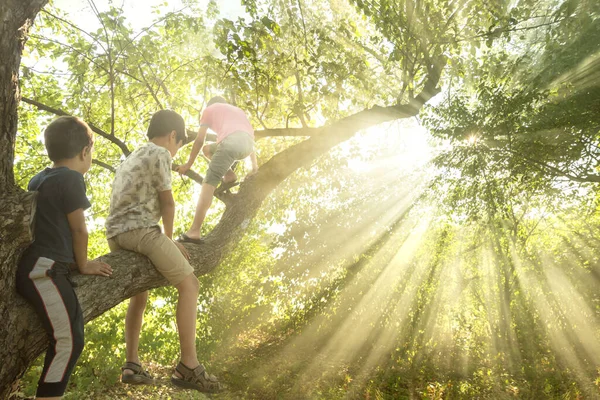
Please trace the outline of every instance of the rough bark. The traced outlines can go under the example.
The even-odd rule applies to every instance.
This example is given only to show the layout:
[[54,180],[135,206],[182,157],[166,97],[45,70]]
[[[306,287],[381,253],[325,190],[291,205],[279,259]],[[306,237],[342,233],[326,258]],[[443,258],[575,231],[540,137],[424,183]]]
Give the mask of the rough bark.
[[28,30],[33,20],[41,8],[46,4],[48,0],[5,0],[0,3],[0,52],[2,56],[0,64],[0,189],[7,190],[14,182],[14,177],[12,169],[12,163],[14,156],[14,142],[17,126],[17,107],[19,95],[18,84],[18,74],[22,51]]
[[[28,30],[37,13],[46,4],[47,0],[5,0],[0,2],[0,192],[0,291],[2,295],[0,303],[0,337],[2,341],[0,348],[0,398],[6,398],[10,392],[15,378],[21,375],[37,354],[34,343],[44,336],[39,334],[40,325],[15,292],[14,274],[16,262],[21,252],[30,241],[31,233],[30,224],[35,203],[35,195],[24,192],[15,186],[13,170],[14,150],[18,119],[17,108],[19,99],[18,74],[22,51]],[[21,336],[26,329],[35,329],[38,336]],[[32,348],[24,343],[25,338],[33,342]]]
[[[12,169],[17,119],[16,109],[18,98],[17,73],[26,29],[46,0],[11,0],[0,3],[0,52],[4,60],[0,68],[0,112],[0,185],[2,196],[0,200],[0,290],[2,294],[0,313],[3,322],[0,326],[0,337],[4,338],[0,351],[0,400],[8,396],[15,381],[23,374],[27,367],[46,348],[47,340],[39,322],[30,307],[14,291],[14,277],[18,257],[31,238],[30,223],[36,197],[15,187]],[[237,194],[227,194],[225,211],[220,221],[202,245],[188,245],[196,275],[206,274],[218,266],[222,258],[231,251],[268,194],[284,179],[299,168],[306,167],[334,146],[350,138],[359,130],[384,122],[416,115],[424,103],[437,92],[437,86],[441,64],[431,68],[429,79],[422,93],[407,104],[388,107],[374,107],[338,121],[330,126],[310,129],[311,137],[277,155],[261,167],[256,175],[242,183]],[[76,290],[86,321],[93,319],[133,295],[145,290],[168,284],[146,258],[136,253],[120,251],[100,257],[114,268],[112,278],[89,276],[75,276]]]

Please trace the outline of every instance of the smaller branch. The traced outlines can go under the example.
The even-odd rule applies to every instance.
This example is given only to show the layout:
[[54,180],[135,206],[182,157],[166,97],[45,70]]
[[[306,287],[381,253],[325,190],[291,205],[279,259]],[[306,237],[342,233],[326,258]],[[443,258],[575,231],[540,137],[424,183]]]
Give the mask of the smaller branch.
[[116,172],[116,169],[110,165],[101,161],[97,159],[93,159],[92,162],[94,164],[104,168],[114,173]]
[[559,23],[565,20],[567,18],[563,18],[563,19],[555,21],[540,24],[532,26],[526,27],[507,29],[504,30],[500,29],[495,30],[491,32],[489,32],[482,34],[473,36],[472,38],[485,37],[493,35],[496,35],[509,32],[515,32],[520,31],[531,30],[546,26],[555,25],[553,24]]
[[135,44],[135,40],[143,34],[147,32],[156,25],[162,22],[173,15],[177,14],[191,7],[188,5],[176,11],[168,13],[163,17],[157,20],[147,27],[143,29],[135,36],[131,39],[127,38],[127,43],[116,55],[117,58],[123,54],[124,54],[128,47]]
[[[204,179],[201,175],[190,169],[184,175],[201,185],[202,185]],[[173,172],[177,172],[177,168],[181,166],[178,164],[173,163],[171,168]]]
[[56,40],[51,39],[43,36],[34,34],[30,34],[29,37],[36,38],[42,40],[59,45],[68,49],[74,52],[78,55],[81,56],[100,69],[108,73],[108,72],[102,65],[98,64],[95,60],[91,58],[86,54],[73,47],[69,45]]
[[109,69],[110,86],[111,102],[110,109],[111,107],[111,136],[115,136],[115,86],[114,65],[113,61],[112,52],[111,38],[109,38],[107,27],[102,18],[99,11],[96,6],[93,0],[88,0],[88,4],[89,3],[98,20],[101,24],[103,28],[105,35],[107,47],[105,51],[108,57]]
[[551,172],[556,176],[561,176],[573,181],[581,183],[587,183],[591,182],[600,183],[600,175],[594,174],[587,174],[582,176],[578,175],[573,175],[558,168],[550,165],[546,163],[526,156],[519,152],[513,150],[507,149],[489,149],[492,151],[505,151],[523,159],[536,167],[542,171],[546,170]]
[[[227,192],[227,188],[228,189],[240,183],[236,182],[232,184],[222,184],[217,192],[216,190],[214,196],[215,197],[227,204],[231,198],[231,194]],[[204,179],[201,175],[194,171],[190,169],[184,175],[186,176],[198,184],[202,185]],[[177,173],[177,169],[180,165],[173,163],[171,169]],[[228,186],[223,189],[221,189],[225,186]]]
[[103,44],[91,34],[74,24],[50,12],[45,9],[40,10],[46,14],[71,27],[79,31],[87,36],[92,39],[92,41],[96,43],[105,51],[107,51]]
[[[91,123],[87,122],[92,131],[96,133],[102,137],[108,140],[119,147],[127,157],[131,152],[125,143],[113,135],[111,135],[102,130]],[[59,116],[70,116],[72,115],[62,110],[51,107],[44,104],[28,98],[22,96],[21,100],[24,102],[34,106],[39,109]]]
[[53,71],[42,71],[32,67],[26,65],[22,65],[23,68],[27,69],[36,73],[37,74],[51,75],[55,76],[76,77],[84,77],[86,72],[79,73],[75,73],[59,72],[57,70]]
[[269,129],[265,124],[261,117],[259,115],[257,118],[262,128],[265,130]]
[[158,98],[156,93],[152,88],[145,77],[145,76],[142,68],[141,65],[138,66],[141,77],[145,85],[150,92],[151,95],[161,110],[165,109],[163,105]]
[[[198,60],[199,60],[205,57],[199,56],[189,61],[182,64],[181,64],[167,73],[164,78],[160,79],[161,84],[162,83],[168,79],[171,75],[178,71],[178,70],[188,66],[189,65],[198,64]],[[207,72],[206,74],[205,83],[208,76]],[[166,87],[162,89],[166,90]]]
[[[262,119],[268,107],[269,103],[269,98],[267,94],[265,101],[265,105],[260,115],[261,116],[257,116],[262,125],[264,129],[268,129],[266,125],[263,123]],[[270,93],[270,76],[267,74],[265,74],[267,78],[267,93]]]
[[[488,32],[468,37],[458,38],[453,42],[458,43],[475,39],[481,39],[489,37],[497,37],[504,33],[522,31],[537,29],[538,28],[553,25],[559,23],[563,21],[568,18],[563,18],[563,19],[546,23],[525,27],[507,29],[503,29],[499,28],[491,32]],[[451,42],[447,40],[437,42],[445,45]]]
[[229,66],[223,75],[220,81],[220,83],[222,83],[235,63],[238,61],[239,57],[236,57],[230,64]]
[[301,2],[301,0],[298,0],[298,5],[300,13],[303,28],[305,47],[307,51],[307,52],[312,54],[312,50],[310,48],[308,44],[306,29],[305,19]]
[[368,47],[361,42],[355,42],[347,38],[343,35],[338,33],[336,30],[329,28],[323,30],[330,35],[334,35],[335,39],[344,41],[345,45],[351,46],[355,49],[360,48],[370,54],[384,66],[390,61],[383,56],[383,55],[378,53],[374,50]]
[[523,241],[523,246],[524,248],[527,242],[533,234],[542,221],[546,219],[546,217],[547,216],[543,215],[542,216],[535,224],[529,231],[526,235]]
[[300,75],[297,68],[297,60],[295,55],[296,63],[295,75],[298,94],[298,104],[295,111],[300,121],[303,128],[307,128],[307,124],[304,117],[304,99]]

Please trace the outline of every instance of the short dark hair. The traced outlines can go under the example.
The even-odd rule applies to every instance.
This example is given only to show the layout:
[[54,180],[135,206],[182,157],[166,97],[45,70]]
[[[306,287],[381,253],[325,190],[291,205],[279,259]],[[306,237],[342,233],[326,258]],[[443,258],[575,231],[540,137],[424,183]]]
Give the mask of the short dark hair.
[[227,103],[226,99],[221,96],[214,96],[208,101],[207,106],[207,107],[213,105],[211,104],[220,103]]
[[153,115],[150,122],[147,133],[148,139],[165,136],[174,130],[176,131],[176,138],[177,142],[181,141],[186,142],[186,132],[184,119],[177,113],[171,110],[160,110]]
[[61,116],[50,123],[46,128],[44,132],[44,136],[45,146],[50,160],[55,162],[60,160],[73,158],[79,154],[85,147],[93,145],[93,134],[90,128],[84,121],[77,117],[69,116]]

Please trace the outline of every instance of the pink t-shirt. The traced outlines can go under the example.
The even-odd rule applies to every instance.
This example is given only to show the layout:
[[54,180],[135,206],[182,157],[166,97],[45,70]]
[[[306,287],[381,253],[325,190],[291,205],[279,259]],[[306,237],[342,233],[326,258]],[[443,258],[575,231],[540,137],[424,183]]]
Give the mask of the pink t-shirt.
[[239,131],[247,132],[254,140],[254,131],[251,124],[243,110],[230,104],[222,103],[215,103],[205,109],[200,120],[200,124],[208,127],[217,134],[217,143],[220,143],[224,138],[233,133]]

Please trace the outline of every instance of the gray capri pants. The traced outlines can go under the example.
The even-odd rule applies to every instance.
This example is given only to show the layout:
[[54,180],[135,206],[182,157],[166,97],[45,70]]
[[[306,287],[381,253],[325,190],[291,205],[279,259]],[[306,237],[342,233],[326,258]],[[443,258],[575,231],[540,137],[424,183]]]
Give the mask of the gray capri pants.
[[216,187],[221,181],[223,177],[236,160],[241,160],[249,156],[254,150],[254,140],[248,133],[241,131],[237,131],[225,137],[221,142],[209,145],[212,155],[204,182]]

